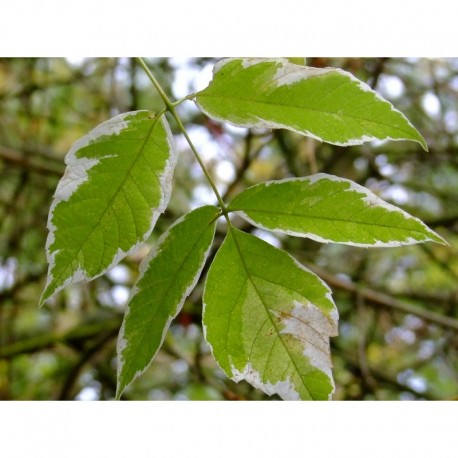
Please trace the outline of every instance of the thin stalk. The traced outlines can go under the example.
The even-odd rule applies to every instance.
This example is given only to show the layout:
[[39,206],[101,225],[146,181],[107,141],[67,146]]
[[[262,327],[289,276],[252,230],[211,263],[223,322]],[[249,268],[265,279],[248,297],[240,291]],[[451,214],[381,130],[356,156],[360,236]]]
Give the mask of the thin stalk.
[[149,69],[145,63],[142,58],[137,58],[140,64],[149,78],[161,97],[165,104],[167,109],[169,110],[174,107],[173,106],[172,102],[171,102],[159,83]]
[[175,107],[179,105],[185,101],[190,100],[191,100],[195,99],[196,95],[195,93],[192,93],[174,102],[172,102],[172,105]]
[[226,206],[213,180],[201,158],[191,140],[175,108],[178,104],[195,96],[192,94],[174,103],[168,97],[152,73],[144,62],[142,58],[138,58],[139,63],[143,68],[162,99],[167,109],[174,118],[180,130],[183,134],[203,172],[215,195],[221,208],[222,213],[225,217],[229,225],[231,225],[228,215],[228,211]]
[[179,128],[185,137],[195,157],[203,171],[213,191],[216,196],[222,211],[226,218],[228,213],[226,206],[217,188],[205,165],[200,157],[189,136],[180,118],[173,107],[169,111],[175,119],[177,123]]

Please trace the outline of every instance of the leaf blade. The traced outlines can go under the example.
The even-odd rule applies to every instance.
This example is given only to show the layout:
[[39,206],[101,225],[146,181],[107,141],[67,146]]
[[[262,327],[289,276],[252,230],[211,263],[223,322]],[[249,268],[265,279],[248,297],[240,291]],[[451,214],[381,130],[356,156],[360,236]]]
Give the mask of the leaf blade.
[[405,116],[364,83],[355,78],[352,74],[339,69],[331,68],[319,69],[294,64],[285,59],[237,59],[232,58],[220,60],[215,67],[213,79],[207,88],[196,94],[196,104],[208,117],[243,127],[284,128],[330,143],[342,146],[355,145],[374,140],[411,140],[419,143],[427,150],[426,142]]
[[[331,369],[329,337],[336,335],[338,314],[332,299],[329,288],[314,274],[301,265],[288,254],[255,237],[232,228],[219,250],[210,268],[205,287],[203,319],[205,337],[212,349],[214,357],[226,375],[236,381],[245,380],[270,395],[276,393],[284,399],[328,399],[334,390]],[[224,274],[225,282],[219,281]]]
[[178,219],[160,238],[157,245],[143,261],[140,267],[140,275],[133,288],[118,339],[118,382],[117,395],[118,399],[129,384],[147,368],[161,346],[171,322],[180,311],[186,298],[195,286],[203,268],[213,241],[218,213],[218,208],[211,206],[203,206]]
[[255,226],[276,232],[308,238],[325,243],[331,242],[363,247],[378,246],[399,246],[431,241],[443,244],[448,243],[426,226],[423,222],[400,209],[385,202],[367,189],[349,180],[334,176],[320,173],[308,177],[287,179],[262,183],[247,189],[235,197],[227,209],[237,213]]
[[46,248],[49,267],[47,282],[40,301],[40,305],[54,294],[68,285],[85,279],[89,280],[99,276],[131,252],[149,236],[159,215],[165,210],[171,195],[171,182],[176,161],[170,129],[164,117],[157,118],[153,112],[138,111],[121,114],[101,124],[73,145],[66,157],[67,168],[57,187],[48,218],[49,231]]

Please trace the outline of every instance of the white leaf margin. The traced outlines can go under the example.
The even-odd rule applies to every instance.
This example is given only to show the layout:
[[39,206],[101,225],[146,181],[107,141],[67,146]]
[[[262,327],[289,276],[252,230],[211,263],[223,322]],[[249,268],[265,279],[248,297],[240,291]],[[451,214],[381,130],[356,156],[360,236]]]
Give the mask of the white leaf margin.
[[[125,337],[125,324],[131,311],[130,305],[133,298],[141,291],[138,286],[139,283],[147,272],[150,262],[162,252],[162,245],[169,235],[171,230],[176,226],[185,221],[188,216],[193,212],[191,211],[180,217],[161,235],[156,244],[142,261],[139,266],[139,275],[130,292],[122,324],[118,335],[117,344],[117,356],[118,360],[117,371],[117,380],[120,378],[125,361],[122,354],[123,350],[127,347],[128,343]],[[197,284],[212,247],[216,229],[216,220],[213,227],[213,235],[211,240],[207,249],[203,254],[200,266],[196,273],[187,286],[180,300],[176,305],[175,310],[169,316],[164,327],[160,343],[156,351],[147,364],[136,372],[130,383],[122,388],[122,391],[116,393],[119,398],[126,388],[137,378],[143,374],[157,354],[161,347],[165,338],[171,323],[181,310],[186,299],[193,290]]]
[[[209,347],[212,355],[219,368],[234,381],[237,383],[242,380],[246,381],[256,388],[261,390],[268,395],[278,394],[283,400],[299,400],[300,397],[289,377],[274,383],[268,382],[263,382],[260,373],[252,365],[251,361],[247,361],[246,365],[241,371],[231,364],[231,370],[232,374],[228,374],[220,364],[215,356],[213,346],[207,337],[208,333],[205,321],[205,313],[207,306],[205,299],[206,295],[206,289],[208,285],[207,278],[202,296],[202,326],[204,339]],[[296,267],[315,277],[326,290],[325,298],[332,306],[328,317],[315,305],[309,301],[304,302],[294,301],[296,315],[292,318],[309,313],[318,313],[327,320],[328,326],[328,330],[327,339],[329,344],[329,337],[334,337],[338,335],[338,329],[339,313],[332,296],[332,291],[325,281],[324,281],[316,274],[302,264],[295,258],[287,252],[269,244],[272,249],[280,251],[288,256],[294,263]],[[335,383],[332,374],[332,362],[329,355],[329,364],[323,364],[322,358],[318,357],[314,351],[304,347],[303,356],[307,358],[309,364],[327,375],[332,385],[332,389],[328,396],[328,400],[331,399],[335,391]],[[292,334],[294,337],[297,330],[292,326],[287,326],[291,319],[282,320],[286,327],[280,331],[280,334]]]
[[409,237],[402,241],[394,240],[387,242],[377,241],[370,244],[352,242],[352,241],[341,242],[323,238],[313,233],[306,233],[278,228],[269,228],[260,223],[255,221],[242,210],[231,210],[230,208],[233,203],[229,204],[229,211],[238,215],[254,226],[266,230],[283,234],[311,239],[321,243],[336,243],[359,247],[396,247],[416,244],[430,241],[449,245],[445,239],[431,229],[419,219],[411,215],[400,208],[386,202],[377,196],[368,189],[356,183],[351,180],[323,173],[319,173],[306,177],[297,177],[268,181],[252,186],[249,190],[258,187],[266,187],[289,182],[306,181],[312,184],[321,180],[328,180],[338,182],[345,182],[351,186],[343,192],[355,192],[361,195],[361,199],[368,206],[374,206],[385,209],[391,213],[397,213],[403,216],[406,220],[410,219],[414,220],[422,226],[426,233],[434,234],[441,242],[436,239],[425,236],[424,240],[419,240]]
[[[359,87],[362,91],[370,93],[380,101],[389,106],[392,111],[400,115],[412,129],[417,130],[404,114],[398,110],[388,101],[362,81],[357,78],[351,73],[335,67],[317,68],[299,65],[292,63],[284,58],[227,58],[219,61],[215,64],[213,71],[213,75],[220,71],[226,65],[233,61],[239,61],[244,68],[264,63],[273,63],[281,65],[278,68],[273,80],[277,82],[276,87],[291,86],[304,80],[332,72],[339,74],[358,84]],[[196,95],[196,102],[200,110],[211,118],[226,122],[237,127],[251,127],[273,129],[285,129],[293,131],[299,134],[308,136],[320,142],[324,142],[338,146],[354,146],[373,141],[410,141],[414,141],[420,144],[428,152],[428,147],[422,136],[418,134],[423,141],[418,139],[394,138],[387,136],[382,139],[378,137],[367,135],[362,135],[359,137],[351,138],[344,142],[332,141],[325,140],[309,131],[304,129],[298,129],[281,123],[269,121],[261,117],[257,117],[257,122],[236,123],[224,117],[215,114],[202,107],[198,102],[199,92]]]
[[[328,396],[328,400],[331,399],[335,391],[335,384],[332,373],[332,365],[330,349],[330,337],[334,337],[338,335],[337,329],[338,317],[337,307],[331,311],[328,319],[319,308],[310,302],[304,303],[298,301],[294,301],[295,307],[290,318],[283,319],[282,322],[285,326],[280,332],[280,334],[290,334],[298,340],[302,338],[309,343],[305,336],[310,338],[310,334],[322,332],[319,339],[313,339],[315,343],[319,342],[319,346],[311,345],[303,345],[303,356],[308,360],[309,364],[325,374],[331,382],[332,389]],[[299,400],[300,396],[289,376],[284,380],[279,381],[275,383],[268,382],[263,382],[259,371],[254,368],[250,361],[241,371],[231,364],[232,378],[237,383],[243,379],[258,389],[260,389],[268,395],[278,394],[283,400]],[[307,332],[303,321],[313,319],[312,331]],[[318,346],[324,347],[326,348],[318,348]]]
[[[68,201],[80,186],[88,180],[88,171],[95,166],[102,160],[114,156],[109,154],[98,159],[76,158],[76,152],[101,138],[105,136],[117,136],[129,126],[130,122],[126,118],[149,110],[139,110],[120,114],[102,123],[74,143],[67,154],[64,160],[67,167],[57,186],[48,215],[47,227],[49,231],[45,247],[48,266],[48,274],[46,284],[43,291],[47,289],[53,278],[52,272],[55,266],[55,257],[60,250],[51,252],[50,248],[54,242],[56,227],[53,223],[53,213],[58,204],[64,201]],[[54,295],[71,284],[85,280],[89,281],[97,278],[116,265],[125,257],[133,253],[145,242],[152,232],[159,217],[166,209],[171,197],[173,173],[177,162],[177,154],[172,133],[165,116],[161,115],[155,122],[161,122],[165,131],[170,154],[159,180],[161,191],[161,198],[158,206],[152,210],[150,228],[136,244],[126,251],[119,248],[109,266],[97,275],[90,277],[81,267],[61,283],[46,300],[50,299]],[[40,306],[45,302],[40,299]]]

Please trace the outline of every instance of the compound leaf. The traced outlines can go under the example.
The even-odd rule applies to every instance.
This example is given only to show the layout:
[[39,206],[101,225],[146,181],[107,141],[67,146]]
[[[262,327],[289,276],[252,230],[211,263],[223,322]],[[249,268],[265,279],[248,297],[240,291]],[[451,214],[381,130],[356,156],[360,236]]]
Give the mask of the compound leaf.
[[234,211],[257,227],[296,236],[307,237],[320,242],[332,242],[364,247],[375,246],[400,246],[431,241],[446,244],[444,240],[418,219],[398,208],[385,202],[365,188],[347,179],[320,173],[307,177],[267,182],[250,187],[235,197],[229,206],[229,211]]
[[117,397],[119,398],[126,387],[147,368],[161,346],[171,322],[181,309],[186,298],[195,286],[205,263],[214,237],[218,208],[211,206],[204,206],[193,211],[182,217],[161,236],[156,247],[142,262],[140,268],[140,275],[132,290],[129,302],[118,339],[118,382]]
[[48,222],[49,233],[46,248],[49,266],[47,282],[40,304],[67,285],[86,279],[90,280],[99,276],[131,252],[149,236],[159,215],[164,211],[170,198],[172,177],[176,161],[170,130],[164,116],[158,117],[150,111],[138,111],[121,114],[101,124],[74,144],[65,158],[67,168],[57,187],[49,213]]
[[319,278],[286,253],[253,236],[231,228],[211,265],[205,287],[203,320],[205,336],[219,365],[228,376],[237,382],[243,379],[270,395],[277,394],[284,399],[329,399],[334,389],[331,368],[329,337],[337,335],[338,314],[329,289]]
[[368,86],[349,73],[337,68],[315,68],[294,64],[285,59],[275,59],[231,58],[220,61],[215,65],[213,79],[207,88],[196,94],[196,102],[200,109],[211,118],[243,127],[284,128],[330,143],[343,146],[354,145],[373,140],[411,140],[420,143],[426,151],[427,147],[421,135],[401,113]]

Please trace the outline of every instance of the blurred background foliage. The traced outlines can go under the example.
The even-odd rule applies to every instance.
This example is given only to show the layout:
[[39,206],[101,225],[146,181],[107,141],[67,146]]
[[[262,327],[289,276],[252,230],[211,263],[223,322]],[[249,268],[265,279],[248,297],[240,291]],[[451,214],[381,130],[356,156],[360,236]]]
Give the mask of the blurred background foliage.
[[[191,136],[223,194],[229,199],[247,186],[266,180],[324,172],[352,179],[423,220],[451,243],[449,247],[431,244],[385,249],[366,249],[333,244],[325,245],[306,239],[272,235],[236,220],[235,224],[287,250],[331,285],[340,314],[339,337],[331,339],[337,400],[456,399],[458,392],[458,59],[340,58],[309,58],[307,64],[318,67],[334,66],[346,69],[378,91],[406,115],[425,138],[430,148],[426,154],[416,142],[377,142],[346,148],[329,145],[286,131],[249,130],[218,124],[204,117],[189,100],[179,108]],[[45,280],[47,267],[45,253],[47,214],[55,187],[64,170],[63,159],[71,144],[98,124],[119,113],[139,109],[161,110],[163,104],[134,59],[23,59],[0,59],[0,400],[113,399],[115,391],[116,369],[116,339],[129,291],[138,274],[138,264],[162,232],[184,212],[214,200],[209,187],[181,135],[176,134],[176,144],[180,151],[171,203],[160,219],[147,245],[98,280],[69,287],[40,310],[37,305]],[[204,272],[200,282],[171,327],[164,344],[150,368],[127,389],[122,399],[230,399],[271,399],[243,382],[236,384],[226,378],[215,363],[202,337],[201,306]],[[146,59],[166,90],[177,99],[206,86],[216,59],[204,58],[174,59]],[[223,227],[217,229],[215,248],[223,241]]]

